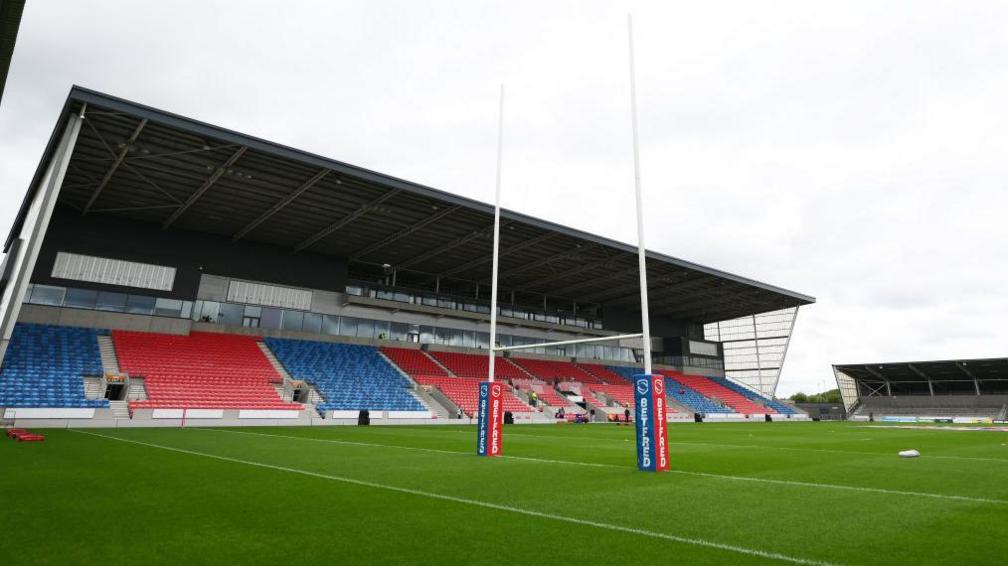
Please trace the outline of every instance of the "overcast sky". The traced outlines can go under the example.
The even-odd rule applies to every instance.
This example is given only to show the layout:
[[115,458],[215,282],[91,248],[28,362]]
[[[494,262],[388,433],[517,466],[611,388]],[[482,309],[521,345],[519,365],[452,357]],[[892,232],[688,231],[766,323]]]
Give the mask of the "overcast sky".
[[503,206],[631,243],[635,242],[625,16],[634,16],[648,248],[818,297],[818,303],[801,310],[778,394],[834,387],[830,363],[1008,355],[1008,159],[1008,3],[952,1],[788,2],[414,2],[135,2],[34,0],[27,4],[0,113],[0,229],[7,231],[71,84],[80,85],[481,200],[492,201],[498,84],[507,83]]

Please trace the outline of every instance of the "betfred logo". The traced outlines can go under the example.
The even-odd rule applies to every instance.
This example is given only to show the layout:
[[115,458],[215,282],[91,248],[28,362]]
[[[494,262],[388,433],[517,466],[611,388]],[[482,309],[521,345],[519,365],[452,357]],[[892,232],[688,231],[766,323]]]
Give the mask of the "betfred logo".
[[499,397],[501,394],[501,386],[498,384],[494,384],[492,387],[492,395],[495,397]]
[[663,395],[664,386],[663,379],[660,378],[655,380],[653,388],[656,395]]
[[641,395],[647,395],[649,388],[648,379],[644,378],[637,380],[636,384],[636,388],[637,392]]
[[478,386],[477,429],[477,455],[484,456],[488,456],[488,437],[490,434],[489,412],[490,390],[490,384],[487,382],[481,382]]

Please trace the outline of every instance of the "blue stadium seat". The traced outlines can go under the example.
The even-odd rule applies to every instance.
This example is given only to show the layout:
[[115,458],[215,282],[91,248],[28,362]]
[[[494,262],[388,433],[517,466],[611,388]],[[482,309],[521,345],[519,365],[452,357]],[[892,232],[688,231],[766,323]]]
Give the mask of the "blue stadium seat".
[[748,398],[756,402],[771,408],[777,412],[783,414],[798,414],[798,411],[789,405],[759,394],[722,377],[709,377],[707,378],[727,388],[731,389]]
[[319,342],[274,338],[266,338],[265,342],[293,378],[303,380],[315,386],[324,398],[324,402],[316,406],[320,414],[327,410],[360,410],[423,411],[428,409],[409,393],[409,381],[371,346]]
[[0,407],[91,408],[108,408],[108,401],[104,399],[90,400],[84,397],[83,376],[101,376],[103,372],[97,339],[98,333],[96,329],[17,323],[5,354],[0,372]]

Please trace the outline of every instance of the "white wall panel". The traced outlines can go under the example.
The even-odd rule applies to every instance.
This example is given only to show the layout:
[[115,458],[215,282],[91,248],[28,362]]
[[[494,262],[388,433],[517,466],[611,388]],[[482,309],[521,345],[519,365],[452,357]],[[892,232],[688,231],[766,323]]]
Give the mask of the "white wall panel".
[[172,291],[176,272],[175,267],[163,266],[77,254],[66,252],[58,252],[51,275],[54,278],[165,291]]

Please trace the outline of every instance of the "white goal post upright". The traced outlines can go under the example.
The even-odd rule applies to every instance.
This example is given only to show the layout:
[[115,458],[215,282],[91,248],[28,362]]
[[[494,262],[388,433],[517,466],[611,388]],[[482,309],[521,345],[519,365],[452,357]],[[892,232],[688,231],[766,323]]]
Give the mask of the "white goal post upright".
[[647,286],[646,259],[643,214],[643,200],[641,183],[639,149],[634,50],[632,16],[628,14],[627,19],[629,54],[629,67],[633,152],[636,205],[636,214],[638,238],[638,257],[641,301],[640,301],[642,324],[642,352],[644,360],[644,373],[648,375],[652,374],[651,347],[649,320],[649,308]]
[[502,452],[502,444],[504,412],[504,388],[495,382],[496,333],[498,298],[498,275],[500,240],[500,213],[503,131],[504,85],[500,84],[495,197],[492,261],[492,272],[490,314],[490,341],[488,349],[488,370],[487,381],[478,383],[477,410],[477,434],[476,455],[488,457],[500,456]]
[[492,266],[491,295],[490,324],[488,379],[492,384],[495,380],[495,356],[498,297],[498,276],[500,237],[500,211],[501,189],[502,161],[503,129],[504,97],[504,83],[500,85],[496,175]]

